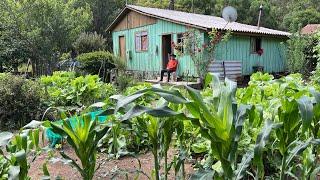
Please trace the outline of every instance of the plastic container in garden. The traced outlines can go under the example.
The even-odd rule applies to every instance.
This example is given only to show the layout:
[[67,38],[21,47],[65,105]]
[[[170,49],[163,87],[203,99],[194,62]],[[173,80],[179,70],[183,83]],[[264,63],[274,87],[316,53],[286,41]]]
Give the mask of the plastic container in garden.
[[[62,139],[62,137],[61,135],[54,132],[52,128],[47,128],[46,131],[46,137],[49,142],[50,142],[50,147],[52,148],[56,146],[54,145],[61,143]],[[86,114],[90,114],[91,118],[92,121],[97,119],[100,122],[98,123],[103,123],[107,120],[107,116],[101,116],[99,115],[103,112],[101,111],[97,111],[93,112],[90,112]],[[83,118],[80,116],[76,116],[66,119],[66,121],[69,121],[72,127],[72,128],[76,128],[75,127],[79,121],[76,119]],[[64,120],[59,120],[59,121],[52,122],[57,125],[62,125]]]

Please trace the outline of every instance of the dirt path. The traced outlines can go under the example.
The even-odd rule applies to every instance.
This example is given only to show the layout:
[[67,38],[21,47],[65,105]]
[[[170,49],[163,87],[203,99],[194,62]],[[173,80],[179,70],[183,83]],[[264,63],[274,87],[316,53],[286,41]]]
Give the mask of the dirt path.
[[[130,157],[124,157],[118,160],[108,160],[107,155],[103,153],[99,153],[97,159],[97,167],[100,163],[100,167],[96,173],[94,179],[112,179],[114,176],[114,179],[126,179],[126,172],[131,172],[127,174],[129,179],[133,179],[137,175],[135,171],[139,168],[139,164],[136,158]],[[67,165],[60,162],[54,163],[48,163],[48,169],[50,173],[52,179],[58,176],[62,177],[64,179],[73,180],[77,180],[81,179],[81,177],[77,170]],[[31,162],[31,166],[29,172],[29,176],[31,176],[31,179],[38,180],[43,176],[42,170],[42,166],[45,162],[49,154],[43,153],[35,159],[35,161]],[[147,152],[149,153],[139,155],[137,158],[140,160],[141,166],[141,170],[150,177],[152,173],[153,167],[153,156],[151,152]],[[194,172],[191,164],[186,164],[185,166],[187,177]],[[65,152],[72,157],[75,158],[75,154],[71,148],[65,146]],[[173,158],[176,150],[171,149],[168,154],[170,163]],[[139,180],[143,180],[148,179],[147,177],[140,173]],[[174,171],[170,171],[169,179],[174,179]],[[60,157],[57,151],[54,157]]]

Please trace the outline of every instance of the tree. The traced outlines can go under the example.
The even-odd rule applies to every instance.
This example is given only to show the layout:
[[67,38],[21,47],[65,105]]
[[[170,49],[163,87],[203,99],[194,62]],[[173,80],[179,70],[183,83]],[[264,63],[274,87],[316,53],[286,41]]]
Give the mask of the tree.
[[[14,28],[17,32],[18,38],[25,41],[29,54],[24,54],[23,58],[30,58],[32,61],[33,69],[37,75],[50,73],[52,69],[53,63],[57,58],[60,53],[65,51],[72,46],[71,45],[81,32],[87,29],[92,18],[92,14],[88,5],[81,7],[75,7],[76,0],[27,0],[21,1],[9,0],[5,0],[0,3],[0,15],[6,18],[7,25],[15,26]],[[5,58],[9,58],[11,62],[12,59],[8,56]]]
[[0,20],[0,73],[5,71],[4,67],[9,70],[13,69],[13,70],[17,71],[18,65],[19,63],[27,61],[26,60],[24,55],[28,54],[28,50],[26,46],[26,42],[25,40],[20,38],[16,31],[15,27],[9,24],[2,20]]
[[302,36],[298,33],[294,33],[287,42],[288,46],[286,56],[287,54],[287,57],[286,66],[290,72],[295,73],[295,72],[304,73],[306,69],[305,67],[306,61],[306,56],[304,52],[305,49],[308,43],[308,41],[306,37]]
[[81,0],[77,0],[80,2],[85,2],[90,5],[93,17],[92,22],[92,26],[91,30],[92,32],[96,32],[99,34],[106,35],[106,31],[105,31],[109,24],[111,24],[114,19],[125,5],[125,0],[87,0],[83,1]]
[[175,0],[170,0],[169,7],[169,9],[174,10],[175,8]]
[[78,53],[85,53],[102,50],[105,50],[106,41],[107,40],[103,38],[103,36],[95,32],[93,33],[81,33],[79,37],[77,39],[73,44]]

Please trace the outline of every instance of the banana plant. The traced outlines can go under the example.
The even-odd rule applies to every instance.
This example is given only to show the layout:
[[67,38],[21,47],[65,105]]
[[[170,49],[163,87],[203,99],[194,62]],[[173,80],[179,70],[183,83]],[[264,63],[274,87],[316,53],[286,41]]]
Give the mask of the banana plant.
[[99,120],[91,120],[91,115],[83,115],[83,116],[76,118],[77,124],[76,122],[73,128],[70,121],[63,121],[63,125],[58,125],[54,123],[51,123],[51,128],[52,126],[54,132],[58,133],[64,136],[66,136],[68,144],[70,144],[79,159],[80,159],[81,165],[78,164],[75,159],[73,159],[62,151],[60,151],[61,156],[69,161],[71,165],[75,167],[79,171],[81,175],[84,180],[91,180],[93,177],[96,170],[96,161],[97,147],[99,142],[103,137],[106,133],[110,127],[102,127],[96,122]]

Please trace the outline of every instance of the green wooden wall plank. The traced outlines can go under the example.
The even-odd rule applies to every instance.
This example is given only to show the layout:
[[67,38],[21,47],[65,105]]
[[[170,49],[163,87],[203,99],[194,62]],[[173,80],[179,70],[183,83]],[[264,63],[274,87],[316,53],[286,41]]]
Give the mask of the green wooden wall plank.
[[[113,50],[115,55],[119,55],[119,36],[125,36],[126,42],[126,50],[131,51],[132,55],[132,59],[127,61],[127,65],[129,70],[149,71],[160,71],[162,66],[162,34],[173,34],[173,39],[176,44],[177,40],[177,33],[182,33],[187,31],[187,28],[184,26],[161,20],[158,20],[156,24],[146,26],[132,29],[115,32],[112,33],[113,41]],[[135,40],[135,33],[141,31],[148,31],[149,42],[148,51],[146,52],[136,52],[134,38]],[[179,61],[178,74],[180,75],[184,74],[185,75],[189,73],[189,75],[196,75],[191,58],[188,56],[181,57],[177,57]],[[155,52],[158,47],[158,53]]]
[[250,52],[250,36],[232,36],[228,42],[224,43],[220,43],[217,47],[215,54],[215,59],[221,61],[229,61],[233,60],[242,62],[242,71],[243,75],[250,75],[253,71],[252,66],[264,66],[264,70],[269,73],[278,72],[283,72],[285,69],[285,64],[284,62],[285,58],[283,49],[284,47],[280,44],[285,40],[274,38],[262,37],[262,47],[264,52],[260,57],[258,54],[254,54]]
[[[158,20],[156,24],[141,27],[112,33],[113,41],[113,50],[115,55],[119,55],[119,36],[125,36],[126,42],[126,50],[131,52],[132,56],[131,60],[127,59],[127,65],[129,70],[146,71],[152,71],[159,72],[162,67],[162,34],[173,34],[173,39],[176,44],[177,40],[177,33],[182,33],[188,31],[185,26],[162,20]],[[228,61],[233,60],[242,62],[242,75],[250,75],[252,72],[252,66],[260,65],[264,66],[266,72],[280,72],[285,70],[285,64],[284,60],[285,58],[283,46],[281,45],[282,39],[265,37],[262,37],[262,48],[265,50],[262,56],[250,53],[250,36],[246,36],[232,35],[229,41],[218,45],[215,54],[215,59],[221,61]],[[196,71],[194,67],[194,64],[189,56],[185,55],[177,58],[179,61],[178,74],[182,75],[196,76]],[[149,43],[148,52],[136,52],[135,47],[135,33],[141,31],[148,31]],[[202,42],[208,43],[209,39],[207,33],[201,33]]]

